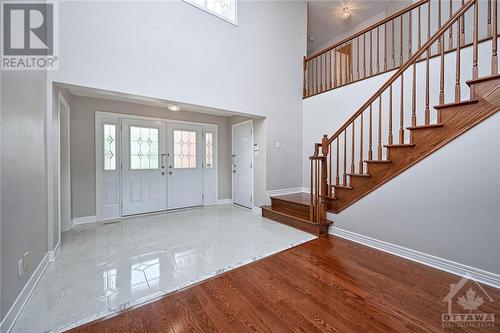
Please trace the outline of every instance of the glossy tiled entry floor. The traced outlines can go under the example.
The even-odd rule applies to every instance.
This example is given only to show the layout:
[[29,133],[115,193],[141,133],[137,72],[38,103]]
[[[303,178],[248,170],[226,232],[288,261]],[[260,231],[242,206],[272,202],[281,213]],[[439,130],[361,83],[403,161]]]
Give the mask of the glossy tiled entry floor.
[[230,205],[194,209],[126,219],[115,224],[93,224],[82,226],[63,234],[62,248],[56,262],[49,265],[19,317],[12,332],[39,332],[64,330],[149,300],[253,261],[316,238],[308,234],[264,218],[249,211]]

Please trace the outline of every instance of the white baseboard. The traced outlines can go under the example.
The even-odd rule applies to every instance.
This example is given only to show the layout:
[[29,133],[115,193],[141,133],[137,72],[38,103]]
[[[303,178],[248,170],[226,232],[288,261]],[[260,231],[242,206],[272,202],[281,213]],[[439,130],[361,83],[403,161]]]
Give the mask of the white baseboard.
[[74,218],[72,220],[72,224],[73,226],[78,225],[91,223],[95,223],[97,221],[96,216],[86,216],[82,217]]
[[59,253],[61,249],[61,241],[59,241],[54,250],[48,252],[48,258],[49,262],[54,262],[56,260]]
[[329,232],[333,235],[359,243],[376,249],[438,269],[488,285],[496,288],[500,288],[500,275],[465,265],[449,260],[390,243],[376,239],[335,227],[331,227]]
[[39,280],[43,274],[49,263],[49,254],[47,253],[37,267],[14,302],[13,304],[0,324],[0,333],[8,333],[11,329],[16,320],[25,304],[33,291]]
[[275,196],[282,195],[304,192],[308,193],[304,190],[309,189],[302,187],[295,187],[293,188],[288,188],[275,190],[271,190],[266,192],[266,205],[270,205],[271,203],[271,196]]
[[218,205],[223,205],[230,204],[232,203],[232,199],[228,198],[226,199],[218,199],[217,204]]

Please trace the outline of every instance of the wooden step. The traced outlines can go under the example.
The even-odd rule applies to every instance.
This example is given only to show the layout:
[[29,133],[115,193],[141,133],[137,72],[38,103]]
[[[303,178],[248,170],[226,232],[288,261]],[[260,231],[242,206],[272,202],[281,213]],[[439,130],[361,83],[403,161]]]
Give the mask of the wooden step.
[[364,162],[368,163],[372,163],[376,164],[381,163],[381,164],[386,163],[390,163],[393,161],[389,160],[365,160]]
[[419,130],[432,129],[439,128],[445,126],[441,123],[437,123],[439,124],[434,124],[422,125],[407,127],[408,130]]
[[385,148],[410,148],[415,146],[415,144],[393,144],[389,145],[384,145]]
[[305,219],[309,219],[310,193],[296,193],[284,195],[274,196],[271,197],[271,205],[274,210],[299,217]]
[[472,100],[468,100],[462,101],[449,103],[437,105],[433,107],[438,110],[439,110],[452,107],[463,106],[475,104],[479,102],[479,100],[477,99],[470,99]]
[[351,186],[341,185],[332,185],[332,187],[336,188],[334,189],[339,189],[352,190],[352,187]]
[[328,233],[328,228],[333,222],[328,220],[322,223],[315,223],[305,219],[280,211],[274,209],[270,206],[262,206],[262,216],[281,223],[309,233],[319,237]]
[[351,177],[370,177],[370,175],[368,174],[361,174],[351,173],[346,174]]

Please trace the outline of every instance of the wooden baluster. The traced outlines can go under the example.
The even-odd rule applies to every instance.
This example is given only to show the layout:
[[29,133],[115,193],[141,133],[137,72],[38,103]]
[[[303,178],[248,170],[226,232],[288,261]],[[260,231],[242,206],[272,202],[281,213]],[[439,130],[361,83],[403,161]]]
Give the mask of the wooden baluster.
[[497,0],[493,0],[493,13],[492,34],[493,38],[492,39],[492,59],[491,70],[491,74],[494,75],[498,73],[498,67],[497,46],[497,23],[498,25],[497,18]]
[[337,137],[336,140],[336,170],[335,185],[339,186],[337,185],[339,185],[340,176],[339,178],[340,172],[340,168],[339,151],[339,137]]
[[[461,46],[464,46],[465,42],[465,13],[464,13],[461,18],[461,23],[460,38],[460,42]],[[462,7],[464,4],[464,0],[461,1]]]
[[408,48],[408,59],[410,59],[412,55],[412,11],[410,11],[409,14],[409,25],[408,23],[409,31],[408,29],[409,33],[408,40],[409,41]]
[[[441,0],[438,0],[438,30],[441,26],[441,6]],[[442,52],[440,51],[443,46],[444,42],[442,39],[443,39],[444,34],[442,35],[440,35],[438,39],[438,52]]]
[[425,125],[429,125],[430,123],[430,110],[429,105],[430,101],[429,84],[430,75],[429,66],[430,52],[431,46],[429,46],[426,51],[426,67],[425,96]]
[[[429,104],[430,100],[429,91],[429,82],[430,78],[429,67],[430,53],[432,46],[431,44],[427,49],[426,52],[426,78],[425,85],[426,83],[425,98],[425,112],[424,119],[425,125],[429,125],[430,123],[430,111]],[[429,1],[428,5],[427,36],[427,40],[431,39],[430,38],[430,27],[431,29],[430,23],[431,13],[430,9],[431,4]],[[440,26],[440,21],[439,24]]]
[[402,66],[403,64],[403,15],[401,15],[400,18],[400,61],[399,66]]
[[[452,50],[453,48],[453,25],[451,25],[449,31],[449,50]],[[449,18],[453,17],[452,16],[452,0],[449,0]]]
[[455,87],[455,102],[459,102],[461,99],[460,73],[461,71],[460,65],[461,57],[461,44],[460,40],[461,36],[460,34],[461,26],[461,19],[457,19],[457,40],[456,61],[456,66]]
[[344,82],[343,79],[343,53],[339,52],[339,70],[340,78],[339,85],[342,86]]
[[343,168],[343,186],[347,186],[347,130],[348,129],[344,130],[344,156],[343,163],[344,161]]
[[418,10],[418,49],[420,49],[421,45],[421,8],[419,5]]
[[305,56],[304,55],[303,62],[303,72],[304,70],[303,77],[303,81],[304,79],[303,86],[303,96],[306,97],[307,97],[307,61]]
[[355,120],[353,120],[352,123],[352,134],[351,153],[351,174],[354,174],[355,172]]
[[364,112],[362,112],[360,116],[361,117],[360,124],[360,150],[359,169],[359,173],[362,174],[363,174],[364,170],[363,172],[363,141],[364,129],[364,125],[363,116]]
[[360,79],[359,62],[359,37],[357,37],[356,40],[357,45],[356,47],[357,51],[356,62],[356,66],[357,70],[356,79],[358,80]]
[[[478,78],[478,2],[477,0],[474,4],[474,21],[473,42],[473,59],[472,74],[472,78],[473,80]],[[475,98],[475,85],[471,85],[471,99]]]
[[380,47],[379,34],[379,26],[377,26],[377,42],[376,59],[377,73],[380,73],[379,54]]
[[488,13],[487,20],[487,36],[488,38],[492,36],[491,31],[492,33],[492,29],[491,18],[492,18],[491,13],[491,0],[488,0],[487,15]]
[[330,50],[328,59],[329,67],[328,73],[329,79],[329,89],[332,89],[333,87],[332,74],[332,51]]
[[373,123],[373,109],[372,104],[370,104],[369,117],[369,143],[368,160],[372,160],[373,158],[373,148],[372,150],[373,144],[373,129],[372,131]]
[[366,34],[363,34],[363,78],[366,78],[367,73],[366,70]]
[[417,123],[416,118],[416,63],[413,63],[412,76],[412,109],[411,126],[415,127]]
[[384,28],[384,71],[387,71],[387,23],[385,23]]
[[333,63],[333,77],[334,75],[333,81],[334,87],[336,87],[338,86],[337,75],[337,67],[336,63],[337,57],[337,53],[334,49],[333,52],[334,52]]
[[382,95],[380,95],[379,98],[379,103],[378,122],[378,139],[377,154],[378,160],[381,160],[382,158]]
[[310,200],[309,215],[309,219],[312,221],[314,221],[314,199],[313,195],[314,191],[313,185],[314,185],[313,175],[314,171],[313,166],[313,160],[314,159],[310,158]]
[[320,61],[319,70],[319,76],[320,82],[319,86],[320,92],[323,92],[323,56],[322,53],[319,57],[319,63]]
[[329,197],[332,197],[332,176],[333,178],[332,171],[332,145],[330,144],[328,145],[329,155],[329,175],[328,179],[329,179],[327,188]]
[[[445,48],[444,42],[444,38],[440,49],[440,78],[439,99],[439,104],[442,104],[441,105],[445,103],[445,97],[444,90],[445,86],[444,79],[445,66],[444,57],[444,46]],[[441,117],[441,113],[439,109],[436,110],[437,116],[437,123],[440,123]],[[444,32],[443,35],[444,37]]]
[[404,73],[401,74],[400,94],[400,119],[399,138],[399,144],[404,144],[404,79]]
[[370,61],[370,70],[369,72],[371,77],[373,74],[372,57],[373,57],[372,46],[372,31],[374,30],[370,30],[370,53],[369,57]]
[[393,129],[392,124],[393,118],[392,97],[392,83],[389,87],[389,108],[388,127],[389,132],[388,137],[388,144],[391,145],[393,144]]
[[392,68],[394,68],[396,67],[395,60],[395,27],[394,23],[395,19],[391,20],[392,26],[392,43],[391,47],[392,57]]
[[316,58],[313,58],[312,61],[312,65],[311,63],[312,69],[312,93],[315,94],[316,92]]

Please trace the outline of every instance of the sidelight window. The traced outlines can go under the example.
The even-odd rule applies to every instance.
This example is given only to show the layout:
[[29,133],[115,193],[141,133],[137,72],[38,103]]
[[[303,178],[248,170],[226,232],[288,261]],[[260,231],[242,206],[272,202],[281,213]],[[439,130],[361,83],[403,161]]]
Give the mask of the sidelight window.
[[116,170],[116,126],[113,124],[103,124],[103,140],[104,170],[107,171],[112,171]]

